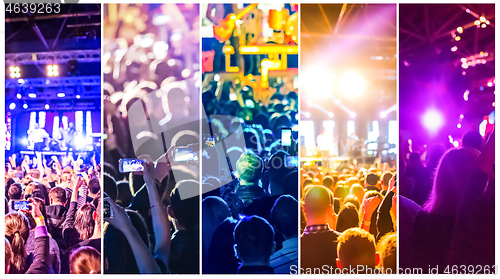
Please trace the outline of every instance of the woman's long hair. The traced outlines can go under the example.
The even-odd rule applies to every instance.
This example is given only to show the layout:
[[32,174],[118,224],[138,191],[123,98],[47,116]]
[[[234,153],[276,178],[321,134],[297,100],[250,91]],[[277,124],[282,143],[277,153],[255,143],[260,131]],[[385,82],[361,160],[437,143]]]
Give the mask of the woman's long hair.
[[25,244],[29,236],[29,225],[28,220],[24,214],[17,212],[13,212],[5,215],[5,236],[9,241],[11,246],[12,254],[11,264],[16,269],[17,273],[24,273],[26,268],[26,264],[27,254],[25,248]]
[[101,274],[101,255],[95,248],[88,246],[82,246],[71,253],[70,258],[70,274]]
[[79,234],[80,240],[84,240],[89,239],[93,235],[95,224],[93,217],[93,213],[95,212],[95,207],[90,203],[85,203],[82,207],[78,209],[75,215],[75,220],[74,225]]
[[433,187],[430,196],[423,209],[428,212],[450,214],[454,214],[462,192],[471,172],[476,165],[479,154],[473,150],[466,148],[461,148],[459,149],[451,149],[444,154],[440,161],[435,173]]

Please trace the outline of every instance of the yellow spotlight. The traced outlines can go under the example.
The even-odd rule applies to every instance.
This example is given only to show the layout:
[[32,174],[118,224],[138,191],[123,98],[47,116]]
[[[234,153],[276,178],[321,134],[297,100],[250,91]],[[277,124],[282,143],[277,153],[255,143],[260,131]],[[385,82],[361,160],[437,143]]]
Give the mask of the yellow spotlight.
[[461,37],[460,36],[456,36],[455,39],[456,41],[460,41],[461,39]]
[[47,68],[47,75],[51,77],[59,76],[58,65],[48,65]]
[[347,72],[341,77],[340,82],[340,91],[347,96],[353,96],[355,97],[364,92],[366,86],[364,77],[359,74],[355,72]]
[[20,78],[20,68],[17,66],[11,66],[10,68],[9,66],[10,74],[11,78]]
[[462,27],[458,27],[457,30],[457,32],[461,34],[462,32],[463,34],[463,28]]
[[487,19],[483,16],[482,16],[479,18],[480,22],[485,22],[486,20]]

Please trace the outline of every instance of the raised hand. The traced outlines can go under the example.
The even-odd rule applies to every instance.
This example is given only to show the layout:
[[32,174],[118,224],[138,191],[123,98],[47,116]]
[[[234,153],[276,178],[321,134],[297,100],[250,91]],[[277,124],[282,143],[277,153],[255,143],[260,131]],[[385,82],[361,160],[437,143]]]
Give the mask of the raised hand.
[[33,198],[29,198],[28,201],[30,203],[31,207],[30,214],[35,218],[39,217],[43,217],[42,212],[43,200],[37,197],[31,197]]
[[143,173],[143,177],[145,182],[148,187],[156,187],[156,169],[153,162],[144,162],[143,165],[144,168]]
[[123,232],[124,233],[130,232],[130,230],[134,230],[134,229],[129,217],[126,212],[124,208],[116,204],[111,198],[107,197],[103,199],[105,200],[104,201],[109,203],[110,207],[110,209],[112,212],[112,218],[104,218],[103,220],[107,222],[117,229]]

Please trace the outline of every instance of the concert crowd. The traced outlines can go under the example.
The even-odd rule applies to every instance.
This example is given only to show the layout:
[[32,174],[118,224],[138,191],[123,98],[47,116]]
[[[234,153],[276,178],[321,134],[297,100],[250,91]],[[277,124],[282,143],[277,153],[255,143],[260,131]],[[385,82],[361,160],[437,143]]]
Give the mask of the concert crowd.
[[[119,4],[116,11],[120,16],[113,19],[110,10],[113,5],[106,5],[104,51],[109,56],[104,73],[104,129],[105,133],[103,173],[104,181],[104,257],[107,263],[104,274],[147,274],[156,273],[199,274],[199,160],[181,161],[176,160],[176,151],[180,148],[197,153],[199,140],[199,90],[196,86],[199,66],[199,36],[197,30],[199,11],[198,4]],[[141,171],[133,172],[122,169],[119,161],[123,159],[142,160]]]
[[[424,148],[417,147],[405,142],[400,153],[401,178],[400,215],[400,268],[419,268],[425,273],[451,273],[455,272],[466,273],[493,273],[495,254],[494,246],[495,236],[494,172],[495,154],[494,131],[483,137],[476,131],[470,131],[463,136],[459,146],[437,144]],[[430,271],[429,266],[436,269]]]
[[[202,187],[203,191],[202,210],[202,254],[203,262],[202,273],[207,274],[289,274],[292,266],[298,266],[298,203],[297,132],[292,129],[297,123],[298,100],[296,91],[278,92],[282,85],[277,84],[267,92],[267,97],[262,99],[264,89],[260,89],[250,86],[237,87],[222,78],[219,83],[212,80],[213,75],[207,73],[202,96],[203,104],[207,117],[202,123],[204,149],[202,159],[203,168]],[[282,135],[283,129],[291,132]]]
[[396,167],[385,163],[381,164],[377,158],[373,164],[363,164],[355,162],[349,165],[341,164],[337,169],[330,169],[315,165],[301,166],[301,273],[309,274],[330,273],[362,273],[396,273],[397,221],[397,200]]
[[7,163],[5,182],[5,274],[101,274],[101,177],[100,164],[96,163],[95,154],[88,163],[79,157],[75,160],[71,154],[67,156],[52,156],[48,165],[46,159],[38,151],[33,159],[27,155],[22,158],[17,158],[15,154],[10,157]]

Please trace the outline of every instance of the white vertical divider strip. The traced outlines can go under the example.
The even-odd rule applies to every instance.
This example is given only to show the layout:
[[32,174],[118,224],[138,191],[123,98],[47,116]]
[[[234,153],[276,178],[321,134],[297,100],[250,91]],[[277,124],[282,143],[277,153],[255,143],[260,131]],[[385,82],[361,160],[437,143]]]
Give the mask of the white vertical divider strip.
[[[203,252],[202,233],[202,174],[203,174],[202,170],[203,166],[202,161],[202,151],[203,147],[202,140],[203,137],[202,132],[202,113],[203,109],[202,96],[202,88],[201,84],[203,84],[202,77],[202,33],[198,31],[199,37],[199,71],[200,79],[199,98],[200,98],[198,102],[199,104],[199,151],[198,160],[199,158],[199,204],[200,202],[199,209],[199,251],[201,251],[199,254],[199,271],[202,275],[202,268],[203,264],[202,259]],[[202,24],[202,13],[201,4],[205,2],[198,2],[199,18],[199,27],[201,30]]]
[[[297,226],[298,234],[298,266],[297,270],[300,275],[301,265],[301,240],[300,236],[301,220],[301,208],[300,204],[301,190],[301,177],[302,175],[300,171],[300,160],[301,156],[300,145],[300,134],[301,132],[299,127],[298,132],[298,137],[297,141],[299,145],[298,148],[298,159],[299,165],[297,181],[298,179],[298,185],[297,189],[298,193],[297,197],[299,197],[298,204],[298,228]],[[300,128],[301,114],[301,100],[300,96],[302,87],[301,84],[300,66],[301,64],[301,7],[302,3],[298,3],[298,11],[297,9],[298,17],[298,67],[297,71],[298,79],[298,110],[297,114],[299,115],[298,125]]]
[[[101,172],[100,187],[101,185],[101,197],[100,195],[101,203],[101,212],[103,209],[103,197],[104,197],[103,193],[104,187],[102,171],[103,171],[102,164],[104,161],[104,142],[103,138],[104,130],[104,113],[103,90],[104,80],[103,69],[104,67],[102,58],[103,57],[103,48],[104,26],[104,17],[103,10],[105,4],[102,2],[100,3],[101,11],[101,36],[100,41],[101,39],[101,89],[100,87],[101,95],[101,137],[101,150],[100,154]],[[101,217],[101,274],[104,274],[105,265],[104,248],[104,223]]]
[[[0,69],[1,86],[0,95],[0,114],[2,126],[0,127],[4,127],[5,119],[5,68],[6,70],[5,60],[5,5],[0,5],[0,39],[3,43],[0,43],[0,63],[2,66]],[[0,151],[0,162],[5,162],[5,150]],[[3,234],[5,230],[5,218],[2,217],[0,223],[2,230]],[[4,216],[6,211],[5,204],[3,201],[1,204],[2,211],[2,216]],[[0,140],[0,144],[4,147],[6,143],[6,139],[3,135]],[[5,169],[3,166],[0,171],[0,177],[5,177]],[[5,242],[2,240],[0,246],[3,252],[5,248]],[[5,262],[4,260],[1,261],[2,271],[5,271]],[[3,178],[0,185],[4,185],[0,189],[4,189],[5,185],[5,181]],[[4,131],[1,128],[0,131]]]
[[[397,110],[396,115],[397,113],[398,133],[399,131],[399,111],[400,113],[399,104],[399,58],[400,60],[399,51],[399,3],[396,3],[396,56],[397,54],[396,63],[396,90]],[[399,252],[400,244],[399,239],[400,241],[399,234],[400,229],[399,226],[399,216],[400,218],[399,209],[400,205],[399,198],[399,192],[398,190],[397,202],[397,206],[398,206],[397,210],[396,225],[397,230],[396,231],[397,236],[396,255],[396,273],[400,272],[399,271]],[[400,172],[399,163],[400,154],[399,153],[399,141],[398,143],[398,148],[396,152],[397,156],[396,157],[396,161],[397,179],[401,178],[400,177],[399,172]],[[399,182],[395,182],[399,185],[396,187],[400,187]]]

